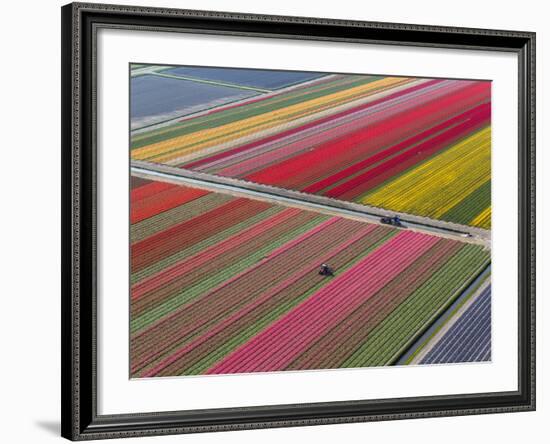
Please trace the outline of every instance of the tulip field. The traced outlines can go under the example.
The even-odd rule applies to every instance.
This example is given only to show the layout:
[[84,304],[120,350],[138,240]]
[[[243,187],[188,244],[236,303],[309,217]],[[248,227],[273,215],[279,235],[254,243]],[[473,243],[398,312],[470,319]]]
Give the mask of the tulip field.
[[[131,177],[131,234],[130,357],[131,375],[135,378],[184,375],[219,374],[392,365],[434,319],[448,307],[490,263],[490,252],[483,246],[414,231],[400,229],[202,189]],[[321,275],[318,268],[324,263],[331,265],[332,275]]]
[[265,184],[365,205],[489,230],[491,226],[491,81],[418,78],[376,75],[340,74],[197,67],[139,67],[132,71],[131,104],[136,116],[132,116],[131,158],[254,183]]
[[440,364],[464,362],[472,362],[489,361],[491,357],[491,288],[488,284],[469,300],[456,314],[453,319],[449,320],[433,338],[418,351],[416,356],[409,362],[424,364]]
[[129,66],[130,94],[130,374],[132,378],[228,374],[480,362],[491,361],[491,81],[193,66],[139,64]]

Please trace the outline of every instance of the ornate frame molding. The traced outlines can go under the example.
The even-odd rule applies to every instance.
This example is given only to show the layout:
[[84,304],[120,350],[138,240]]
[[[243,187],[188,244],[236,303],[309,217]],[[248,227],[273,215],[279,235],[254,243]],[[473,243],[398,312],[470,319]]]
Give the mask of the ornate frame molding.
[[[78,3],[62,7],[62,436],[72,440],[79,440],[278,427],[525,411],[535,410],[535,33],[525,32],[309,18]],[[205,33],[280,38],[306,39],[515,52],[519,58],[519,201],[520,223],[518,237],[519,247],[519,390],[514,392],[360,401],[354,401],[199,411],[159,412],[142,414],[98,415],[95,362],[96,342],[96,246],[95,235],[96,203],[95,126],[96,116],[95,53],[96,31],[101,27],[139,30]]]

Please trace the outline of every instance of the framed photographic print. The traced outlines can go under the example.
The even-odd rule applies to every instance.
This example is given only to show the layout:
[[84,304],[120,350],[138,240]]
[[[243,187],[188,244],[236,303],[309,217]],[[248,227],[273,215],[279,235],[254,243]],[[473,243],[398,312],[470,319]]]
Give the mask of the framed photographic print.
[[62,236],[62,436],[74,440],[522,411],[535,409],[535,232],[534,228],[535,114],[535,34],[527,32],[489,30],[74,3],[62,8]]

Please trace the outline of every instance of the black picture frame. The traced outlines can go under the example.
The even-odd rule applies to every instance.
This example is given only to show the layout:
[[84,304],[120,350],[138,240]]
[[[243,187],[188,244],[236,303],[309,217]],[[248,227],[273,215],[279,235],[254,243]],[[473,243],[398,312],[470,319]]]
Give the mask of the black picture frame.
[[[293,17],[76,3],[62,7],[62,98],[62,330],[62,437],[77,440],[338,423],[524,411],[535,410],[535,33],[525,32]],[[519,70],[519,131],[518,146],[519,168],[519,226],[518,239],[519,249],[518,290],[519,324],[518,338],[519,378],[517,391],[460,395],[335,402],[186,411],[156,412],[141,414],[97,415],[96,347],[96,148],[95,71],[96,32],[100,27],[167,31],[384,44],[510,52],[517,55]]]

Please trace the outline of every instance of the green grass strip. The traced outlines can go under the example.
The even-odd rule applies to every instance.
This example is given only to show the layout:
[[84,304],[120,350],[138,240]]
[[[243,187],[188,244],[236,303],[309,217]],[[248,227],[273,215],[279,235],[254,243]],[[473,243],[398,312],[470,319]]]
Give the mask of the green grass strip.
[[491,201],[491,180],[488,180],[467,196],[461,201],[441,216],[439,219],[462,224],[469,224],[473,219],[490,205]]

